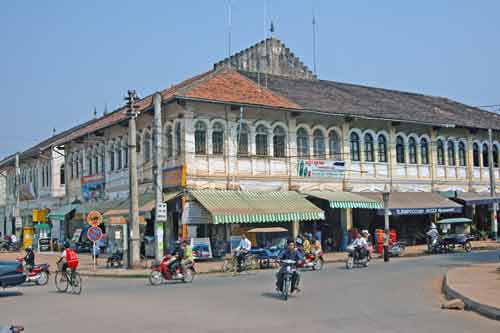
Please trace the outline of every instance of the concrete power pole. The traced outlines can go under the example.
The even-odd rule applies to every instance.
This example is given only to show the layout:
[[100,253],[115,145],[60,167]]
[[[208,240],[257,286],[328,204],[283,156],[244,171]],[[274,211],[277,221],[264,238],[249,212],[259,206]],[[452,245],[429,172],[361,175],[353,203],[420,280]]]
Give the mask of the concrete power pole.
[[[159,207],[163,202],[162,193],[163,195],[162,176],[162,131],[161,108],[162,98],[160,93],[155,93],[153,97],[154,109],[153,135],[154,141],[154,148],[153,173],[155,200],[155,209],[154,232],[155,259],[160,260],[163,253],[160,253],[158,229],[159,225]],[[167,224],[165,220],[163,226],[164,234]],[[163,244],[164,248],[167,244]]]
[[[488,129],[489,141],[489,148],[488,153],[489,165],[490,187],[490,191],[491,197],[496,197],[496,189],[494,169],[493,151],[493,147],[492,128]],[[498,223],[497,219],[498,203],[494,202],[492,205],[491,220],[491,227],[492,235],[493,239],[498,240]]]
[[[20,235],[15,231],[18,227],[18,223],[21,218],[19,206],[20,196],[20,172],[19,157],[19,153],[17,153],[15,157],[15,175],[14,179],[15,185],[15,198],[14,219],[14,230],[12,230],[12,234],[15,234],[18,238],[18,242],[20,242]],[[22,233],[22,228],[21,231]]]
[[136,94],[135,90],[129,90],[126,98],[129,111],[128,110],[129,122],[128,136],[129,144],[129,196],[130,200],[128,225],[129,241],[127,263],[129,269],[140,265],[140,236],[138,206],[138,192],[137,169],[136,133],[136,119],[140,113],[136,109],[135,103],[138,98]]

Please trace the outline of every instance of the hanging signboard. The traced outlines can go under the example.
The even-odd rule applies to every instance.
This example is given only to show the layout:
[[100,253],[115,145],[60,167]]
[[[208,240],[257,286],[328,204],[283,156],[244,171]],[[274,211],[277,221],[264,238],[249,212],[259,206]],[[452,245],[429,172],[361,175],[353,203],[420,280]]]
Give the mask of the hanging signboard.
[[165,203],[159,203],[157,207],[156,208],[156,220],[159,222],[166,222],[167,220],[167,204]]
[[83,200],[86,201],[104,199],[105,195],[105,180],[104,176],[99,174],[100,175],[86,176],[82,177],[81,182],[81,188]]
[[72,243],[75,243],[79,241],[81,234],[83,230],[80,228],[76,229],[74,230],[76,231],[74,231],[72,239]]
[[300,177],[309,177],[332,178],[339,178],[343,177],[345,170],[345,161],[323,160],[299,160],[297,167],[297,175]]
[[[450,213],[460,213],[463,211],[463,207],[444,207],[442,208],[412,208],[390,209],[391,215],[418,215]],[[384,210],[382,209],[377,210],[377,215],[384,215]]]
[[182,188],[186,186],[186,167],[183,165],[174,167],[166,168],[162,169],[163,187],[165,189],[173,189]]

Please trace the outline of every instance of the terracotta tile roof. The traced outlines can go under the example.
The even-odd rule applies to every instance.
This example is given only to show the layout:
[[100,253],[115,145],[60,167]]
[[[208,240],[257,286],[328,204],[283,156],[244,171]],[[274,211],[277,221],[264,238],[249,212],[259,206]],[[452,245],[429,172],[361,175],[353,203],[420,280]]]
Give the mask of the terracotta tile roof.
[[298,109],[300,106],[286,98],[283,97],[266,89],[234,70],[229,68],[222,68],[199,80],[192,85],[181,91],[175,95],[189,98],[207,100],[212,100],[221,102],[241,104],[249,104],[280,108]]

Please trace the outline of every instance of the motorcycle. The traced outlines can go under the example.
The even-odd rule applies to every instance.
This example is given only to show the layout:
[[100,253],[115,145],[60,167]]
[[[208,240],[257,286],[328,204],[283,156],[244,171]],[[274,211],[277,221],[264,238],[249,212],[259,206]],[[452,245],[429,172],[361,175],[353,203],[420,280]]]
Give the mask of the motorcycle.
[[168,262],[172,259],[172,255],[166,255],[161,262],[154,262],[151,267],[152,270],[149,277],[149,280],[152,285],[159,285],[165,281],[173,280],[179,280],[185,283],[190,283],[193,281],[196,271],[194,266],[194,262],[190,261],[185,264],[185,269],[182,273],[182,269],[181,264],[177,265],[176,272],[171,272],[168,266]]
[[432,254],[443,253],[444,251],[443,245],[439,238],[435,237],[434,238],[429,236],[426,237],[427,243],[428,253]]
[[121,251],[115,251],[114,253],[110,255],[107,259],[106,266],[108,268],[118,267],[122,267],[123,265],[122,260],[123,262],[123,252]]
[[19,246],[18,248],[17,243],[14,243],[10,241],[5,241],[0,243],[0,252],[15,252],[19,251]]
[[321,270],[324,266],[325,262],[324,263],[323,253],[321,250],[320,252],[317,256],[317,257],[312,253],[308,253],[304,255],[304,261],[300,263],[299,263],[298,267],[301,268],[310,268],[317,271]]
[[358,247],[355,248],[351,246],[347,247],[348,257],[346,261],[346,267],[347,269],[351,269],[355,266],[360,266],[367,267],[370,260],[370,257],[368,251],[364,251],[367,252],[363,254]]
[[280,269],[278,273],[283,275],[282,285],[280,287],[280,292],[282,297],[285,301],[288,300],[289,295],[292,291],[292,276],[297,272],[296,265],[296,261],[292,260],[281,260],[280,263]]
[[[42,264],[36,265],[34,265],[31,270],[31,272],[26,272],[26,278],[25,282],[29,283],[32,282],[40,286],[46,285],[48,283],[50,275],[50,271],[49,269],[50,265],[46,263]],[[23,259],[21,258],[16,259],[21,263],[23,263]]]

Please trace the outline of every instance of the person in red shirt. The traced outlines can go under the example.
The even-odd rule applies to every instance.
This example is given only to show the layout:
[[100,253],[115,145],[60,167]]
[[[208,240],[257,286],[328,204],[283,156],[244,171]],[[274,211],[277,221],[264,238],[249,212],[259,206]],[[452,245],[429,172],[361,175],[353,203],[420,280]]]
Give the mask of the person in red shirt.
[[[63,253],[62,251],[61,256],[57,262],[58,267],[61,267],[61,271],[64,272],[69,268],[72,272],[74,272],[78,266],[79,262],[78,257],[76,253],[73,249],[71,249],[68,243],[65,243]],[[62,262],[62,266],[60,265]]]

